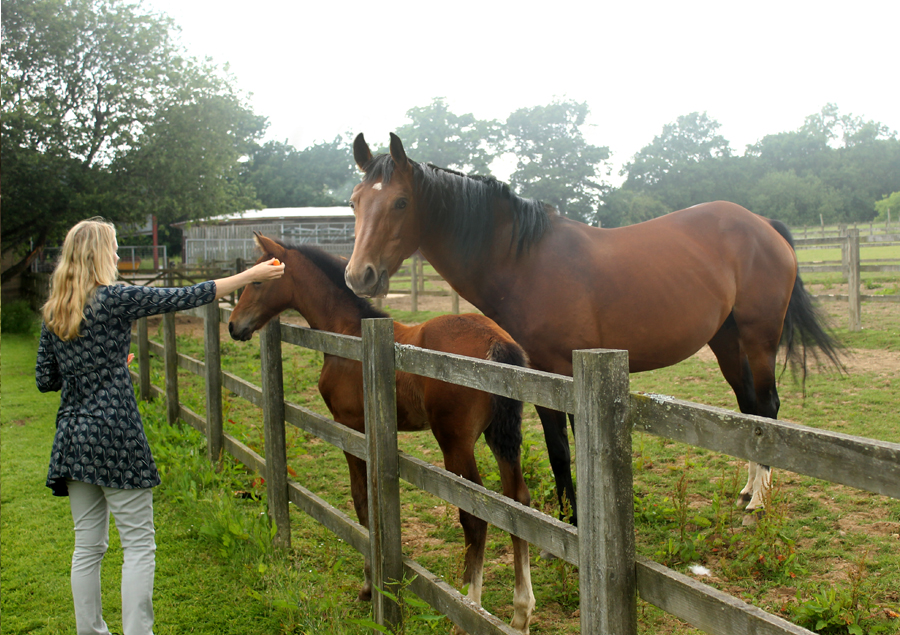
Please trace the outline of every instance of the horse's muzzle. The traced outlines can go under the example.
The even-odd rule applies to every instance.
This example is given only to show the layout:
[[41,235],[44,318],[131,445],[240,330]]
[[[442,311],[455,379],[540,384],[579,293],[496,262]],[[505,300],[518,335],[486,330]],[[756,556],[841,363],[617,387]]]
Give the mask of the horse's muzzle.
[[234,322],[229,322],[228,327],[229,333],[234,340],[241,341],[247,341],[251,339],[253,332],[253,330],[249,328],[236,328]]
[[383,268],[379,274],[373,265],[366,265],[361,276],[351,275],[349,268],[345,271],[345,280],[349,288],[357,295],[363,297],[382,297],[388,293],[390,281],[387,270]]

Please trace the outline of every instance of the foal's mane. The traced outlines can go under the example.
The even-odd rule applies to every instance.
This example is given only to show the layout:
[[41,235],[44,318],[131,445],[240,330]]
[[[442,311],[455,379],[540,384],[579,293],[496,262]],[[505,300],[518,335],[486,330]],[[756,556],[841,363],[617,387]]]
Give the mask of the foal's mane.
[[358,296],[347,286],[344,275],[347,261],[310,244],[292,244],[276,239],[272,240],[288,250],[296,251],[308,260],[325,275],[328,280],[337,288],[338,292],[344,295],[350,300],[359,312],[361,319],[390,317],[388,314],[376,308],[365,299]]
[[[493,241],[494,225],[494,203],[499,200],[506,203],[513,222],[512,243],[516,245],[517,255],[537,243],[549,227],[551,215],[557,214],[554,208],[536,199],[525,199],[514,194],[508,185],[492,177],[470,175],[433,165],[410,161],[417,195],[432,213],[428,221],[433,229],[449,231],[455,248],[463,258],[468,259],[483,254]],[[382,182],[388,184],[396,166],[390,154],[381,154],[372,158],[365,167],[364,183]]]

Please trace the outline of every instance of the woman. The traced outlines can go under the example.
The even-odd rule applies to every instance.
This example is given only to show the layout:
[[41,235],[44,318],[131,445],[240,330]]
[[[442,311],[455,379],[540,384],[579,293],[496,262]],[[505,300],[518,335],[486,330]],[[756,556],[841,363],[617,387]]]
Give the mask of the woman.
[[62,390],[47,483],[56,496],[69,496],[75,531],[71,578],[78,634],[110,634],[101,611],[100,565],[107,548],[110,511],[115,518],[123,549],[122,584],[122,621],[125,635],[151,635],[153,620],[152,596],[155,561],[152,490],[160,481],[143,428],[127,366],[132,322],[137,318],[206,305],[248,284],[283,276],[284,266],[270,259],[234,276],[182,288],[157,288],[114,284],[117,276],[118,248],[114,226],[98,217],[80,222],[68,232],[51,283],[50,296],[42,311],[44,320],[37,357],[36,382],[42,392]]

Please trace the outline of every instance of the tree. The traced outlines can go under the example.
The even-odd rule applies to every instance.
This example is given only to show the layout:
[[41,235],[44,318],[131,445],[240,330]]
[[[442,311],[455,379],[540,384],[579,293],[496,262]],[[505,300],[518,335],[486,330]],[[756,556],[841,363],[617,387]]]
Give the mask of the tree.
[[521,109],[511,113],[506,122],[507,147],[517,156],[517,167],[511,178],[511,185],[522,195],[542,200],[555,206],[561,213],[584,222],[596,223],[601,195],[609,188],[603,180],[603,171],[609,156],[609,148],[588,144],[581,130],[589,111],[587,104],[570,101],[556,101],[548,105]]
[[[58,241],[72,223],[99,213],[118,223],[136,220],[151,209],[172,221],[243,209],[255,203],[250,190],[236,186],[235,169],[239,155],[265,128],[264,120],[251,114],[231,87],[231,78],[217,76],[216,70],[185,58],[172,40],[173,23],[168,19],[119,0],[11,0],[4,2],[2,18],[2,153],[3,250],[30,243],[36,250],[48,242]],[[20,261],[3,275],[4,281],[27,266],[32,252],[24,252]]]
[[430,105],[408,109],[406,115],[411,122],[396,131],[410,155],[417,161],[431,163],[440,167],[449,168],[468,173],[490,175],[490,165],[498,153],[501,132],[498,122],[477,120],[472,114],[456,115],[450,111],[444,98],[434,98]]
[[875,209],[877,213],[876,220],[883,221],[891,220],[892,223],[900,219],[900,192],[894,192],[875,203]]
[[622,188],[618,188],[610,192],[604,199],[603,205],[599,212],[603,227],[615,227],[635,224],[661,216],[673,210],[651,195]]
[[667,177],[675,174],[691,165],[711,160],[730,157],[732,153],[729,142],[717,132],[721,125],[705,113],[694,112],[687,115],[679,116],[675,122],[664,126],[661,134],[654,138],[651,143],[640,150],[622,170],[621,175],[627,175],[626,185],[632,189],[651,188],[662,183]]
[[751,208],[757,213],[767,217],[780,220],[789,225],[801,225],[819,222],[820,216],[826,222],[834,222],[841,219],[843,202],[838,192],[828,186],[818,177],[814,175],[799,176],[793,172],[770,172],[759,181],[751,202]]
[[337,136],[332,142],[320,143],[300,151],[285,142],[269,142],[253,150],[244,168],[243,179],[254,187],[260,201],[267,207],[335,206],[343,203],[350,198],[346,186],[354,178],[349,141]]

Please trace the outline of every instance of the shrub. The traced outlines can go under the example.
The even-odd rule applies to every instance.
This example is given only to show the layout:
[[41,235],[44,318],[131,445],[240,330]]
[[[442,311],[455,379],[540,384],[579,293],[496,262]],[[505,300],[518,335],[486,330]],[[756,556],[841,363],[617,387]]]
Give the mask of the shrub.
[[21,300],[17,300],[5,304],[0,311],[0,329],[4,333],[27,334],[32,333],[37,322],[37,316],[32,310],[28,302]]

